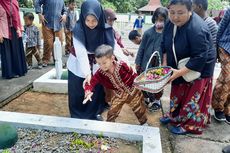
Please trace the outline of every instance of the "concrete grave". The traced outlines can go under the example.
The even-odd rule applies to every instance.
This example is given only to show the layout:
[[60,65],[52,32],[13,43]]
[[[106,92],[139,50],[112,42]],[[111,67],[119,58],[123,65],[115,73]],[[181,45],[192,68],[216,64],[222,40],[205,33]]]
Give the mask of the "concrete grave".
[[[56,71],[57,70],[53,69],[51,70],[40,77],[33,82],[33,90],[36,91],[40,92],[57,93],[67,93],[68,89],[67,84],[67,80],[64,80],[56,79]],[[65,71],[67,70],[62,70]]]
[[75,132],[83,134],[93,134],[98,135],[102,134],[105,136],[124,139],[128,140],[143,141],[142,152],[145,153],[162,153],[162,149],[159,128],[155,127],[145,126],[133,125],[118,123],[114,123],[97,121],[85,120],[69,118],[59,117],[40,115],[20,113],[0,111],[0,123],[10,123],[16,127],[19,128],[42,129],[51,131],[62,132]]

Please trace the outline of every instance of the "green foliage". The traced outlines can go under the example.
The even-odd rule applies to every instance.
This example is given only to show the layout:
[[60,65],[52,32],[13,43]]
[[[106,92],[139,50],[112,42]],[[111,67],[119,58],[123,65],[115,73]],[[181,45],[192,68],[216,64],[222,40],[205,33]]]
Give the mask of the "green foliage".
[[33,6],[33,0],[19,0],[19,6],[21,7],[28,8],[32,8]]
[[165,7],[167,7],[167,6],[169,2],[169,0],[161,0],[161,4]]
[[223,5],[221,0],[208,0],[208,10],[222,10],[223,9]]
[[3,153],[9,153],[11,152],[7,149],[6,149],[1,152]]
[[115,12],[116,10],[116,8],[113,3],[106,0],[102,0],[101,3],[103,6],[103,8],[110,8],[114,10]]

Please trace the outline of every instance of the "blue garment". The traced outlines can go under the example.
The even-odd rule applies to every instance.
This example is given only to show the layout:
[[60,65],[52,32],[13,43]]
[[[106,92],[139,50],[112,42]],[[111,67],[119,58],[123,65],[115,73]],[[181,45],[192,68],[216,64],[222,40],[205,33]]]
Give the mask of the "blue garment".
[[[190,57],[189,61],[186,65],[187,68],[200,72],[201,72],[201,78],[203,78],[212,77],[216,60],[216,53],[212,40],[212,38],[206,23],[196,14],[194,12],[188,21],[182,26],[177,28],[177,30],[175,38],[175,50],[177,58],[178,61],[185,58]],[[174,57],[172,46],[173,30],[174,24],[169,21],[166,25],[163,34],[163,40],[161,46],[163,53],[167,53],[167,65],[168,65],[176,69],[177,67]],[[173,84],[185,83],[185,82],[182,77],[181,77],[172,82],[174,83]]]
[[230,54],[230,9],[229,9],[225,12],[224,16],[219,25],[219,27],[217,35],[217,42],[218,46],[222,48],[227,52]]
[[67,19],[65,25],[65,29],[71,31],[73,31],[73,27],[74,28],[77,21],[77,12],[74,10],[72,11],[68,9],[67,12]]
[[[135,61],[135,64],[141,66],[141,69],[144,71],[146,67],[148,61],[154,51],[159,51],[161,55],[162,54],[160,48],[161,43],[162,39],[162,33],[160,33],[156,32],[155,27],[156,26],[154,26],[145,31],[139,48],[138,51]],[[150,67],[154,66],[152,65],[148,66]]]
[[47,24],[45,21],[45,27],[46,25],[49,29],[53,29],[56,33],[56,31],[60,31],[63,26],[62,22],[60,22],[60,20],[61,16],[67,13],[66,10],[64,3],[64,0],[36,0],[35,3],[35,11],[37,14],[42,13],[44,16],[47,22]]
[[26,47],[31,48],[29,47],[41,46],[40,35],[39,29],[34,25],[30,25],[32,26],[24,26],[26,37],[27,35],[26,40]]
[[[100,3],[96,0],[86,0],[81,6],[81,12],[78,20],[73,30],[73,37],[74,37],[78,40],[84,45],[88,52],[94,53],[97,47],[103,44],[105,44],[109,45],[114,48],[115,43],[113,30],[112,27],[107,24],[106,23],[104,12],[102,7]],[[91,29],[85,24],[85,20],[88,15],[94,15],[98,21],[98,25],[93,29]]]
[[133,29],[134,28],[136,28],[134,27],[138,28],[138,29],[143,27],[144,19],[142,18],[137,18],[134,23]]

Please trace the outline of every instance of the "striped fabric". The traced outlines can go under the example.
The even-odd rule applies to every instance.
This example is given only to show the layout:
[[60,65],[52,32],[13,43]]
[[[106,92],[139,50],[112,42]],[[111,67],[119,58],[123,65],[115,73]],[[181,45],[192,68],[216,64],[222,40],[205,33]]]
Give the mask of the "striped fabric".
[[218,27],[216,23],[211,17],[207,17],[207,19],[206,17],[204,21],[207,23],[209,30],[210,28],[210,31],[215,48],[216,46],[216,39]]
[[219,49],[219,54],[220,58],[221,66],[222,67],[221,72],[217,80],[213,93],[212,106],[215,111],[224,111],[225,115],[230,115],[230,74],[230,55],[226,53],[224,49],[220,48]]
[[143,102],[143,96],[142,92],[137,89],[135,89],[134,94],[133,96],[128,93],[129,92],[123,92],[122,98],[116,97],[118,96],[113,96],[111,100],[111,105],[110,109],[107,114],[107,121],[111,122],[115,122],[115,121],[119,114],[124,104],[128,104],[132,109],[137,118],[141,125],[147,122],[146,109],[146,108]]
[[230,54],[230,7],[225,13],[224,17],[223,18],[220,23],[217,35],[217,42],[218,46],[219,46],[224,49],[224,50]]

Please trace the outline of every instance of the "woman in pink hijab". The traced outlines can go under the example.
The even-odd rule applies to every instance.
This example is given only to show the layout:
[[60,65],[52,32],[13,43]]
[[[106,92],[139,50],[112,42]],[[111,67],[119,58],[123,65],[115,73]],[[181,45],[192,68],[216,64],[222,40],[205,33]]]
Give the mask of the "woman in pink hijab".
[[1,0],[0,3],[0,25],[4,25],[0,27],[0,49],[1,53],[2,69],[2,77],[7,79],[11,79],[11,78],[23,76],[27,73],[27,69],[24,50],[22,40],[22,26],[20,21],[18,0]]

